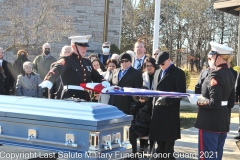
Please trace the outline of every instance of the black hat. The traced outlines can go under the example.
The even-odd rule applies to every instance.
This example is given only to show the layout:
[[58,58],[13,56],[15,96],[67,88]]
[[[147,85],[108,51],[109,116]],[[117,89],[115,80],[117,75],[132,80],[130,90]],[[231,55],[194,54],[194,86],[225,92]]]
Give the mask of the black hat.
[[159,65],[161,64],[168,59],[169,59],[169,53],[167,52],[160,52],[162,53],[158,54],[156,61],[156,64]]
[[131,58],[130,54],[129,54],[125,52],[123,52],[119,57],[120,62],[122,59],[126,59],[130,61],[131,62],[132,62],[132,58]]

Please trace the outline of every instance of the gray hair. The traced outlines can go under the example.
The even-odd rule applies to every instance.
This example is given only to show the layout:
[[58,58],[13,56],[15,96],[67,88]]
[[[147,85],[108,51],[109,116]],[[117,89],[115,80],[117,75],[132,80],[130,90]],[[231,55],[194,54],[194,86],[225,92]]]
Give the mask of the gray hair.
[[46,44],[43,44],[42,48],[44,49],[45,48],[48,46],[50,49],[51,47],[52,46],[48,43],[44,43]]
[[23,63],[23,69],[25,69],[25,67],[30,66],[33,68],[33,63],[29,62],[31,61],[27,61]]
[[70,49],[71,51],[71,46],[64,45],[66,46],[62,47],[61,52],[61,54],[62,52],[63,54],[66,49]]
[[126,53],[127,53],[132,57],[134,58],[135,57],[135,53],[133,51],[129,50],[127,50]]
[[119,59],[119,55],[115,53],[113,54],[112,55],[111,59]]

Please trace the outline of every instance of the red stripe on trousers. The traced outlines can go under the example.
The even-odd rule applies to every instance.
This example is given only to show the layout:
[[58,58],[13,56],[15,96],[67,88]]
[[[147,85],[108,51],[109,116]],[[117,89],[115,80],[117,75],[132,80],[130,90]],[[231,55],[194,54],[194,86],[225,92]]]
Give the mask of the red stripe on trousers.
[[[203,137],[202,132],[203,132],[201,128],[199,131],[199,139],[200,147],[200,151],[199,154],[202,155],[200,153],[204,153],[204,152],[203,148],[204,150],[203,142]],[[204,157],[200,157],[200,160],[204,160]]]

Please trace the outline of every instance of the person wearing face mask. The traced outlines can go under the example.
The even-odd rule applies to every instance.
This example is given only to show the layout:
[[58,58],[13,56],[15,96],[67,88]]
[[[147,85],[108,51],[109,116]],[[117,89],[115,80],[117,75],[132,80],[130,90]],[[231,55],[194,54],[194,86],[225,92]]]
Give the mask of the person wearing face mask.
[[31,62],[28,61],[23,63],[23,67],[24,73],[20,74],[17,78],[16,89],[16,95],[19,96],[37,97],[41,98],[43,95],[42,88],[38,86],[42,81],[39,74],[35,73],[32,71],[33,65]]
[[17,53],[17,58],[14,62],[13,64],[14,74],[14,79],[16,83],[17,80],[17,76],[24,73],[23,67],[23,63],[27,61],[29,61],[28,58],[28,53],[24,50],[19,50]]
[[43,51],[41,55],[38,55],[33,61],[34,68],[36,72],[37,73],[39,74],[41,79],[45,79],[44,78],[48,72],[52,63],[56,61],[57,61],[57,59],[51,55],[50,50],[51,52],[51,45],[49,43],[45,43],[42,47],[42,51]]
[[98,57],[101,62],[101,64],[102,62],[105,67],[106,65],[107,60],[111,58],[112,54],[111,52],[110,54],[110,43],[108,42],[104,42],[102,46],[102,53],[100,53],[99,52]]
[[[210,66],[214,68],[211,72],[205,79],[202,85],[202,89],[201,91],[202,97],[198,99],[197,103],[198,107],[198,113],[196,122],[195,127],[199,129],[199,134],[198,138],[199,144],[198,143],[199,150],[198,155],[199,153],[200,158],[207,159],[222,159],[224,143],[227,136],[227,132],[229,132],[229,116],[228,107],[232,108],[234,106],[235,98],[235,91],[234,87],[235,83],[235,78],[231,70],[227,67],[227,62],[231,62],[234,56],[232,53],[233,49],[229,47],[214,42],[210,42],[211,47],[212,49],[209,54],[210,62],[209,61]],[[211,158],[207,157],[205,153],[213,153]]]
[[[57,61],[57,59],[51,55],[50,50],[51,52],[51,45],[49,43],[45,43],[42,47],[42,54],[37,56],[34,60],[33,63],[33,68],[35,72],[39,74],[41,79],[43,80],[44,78],[47,74],[50,68],[51,64]],[[48,98],[48,91],[46,88],[44,91],[44,97]]]

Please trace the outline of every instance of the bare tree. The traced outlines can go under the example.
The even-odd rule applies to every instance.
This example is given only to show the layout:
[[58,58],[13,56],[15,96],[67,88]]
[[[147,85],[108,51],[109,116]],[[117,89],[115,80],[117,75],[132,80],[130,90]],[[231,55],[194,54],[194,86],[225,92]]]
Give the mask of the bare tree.
[[[169,0],[161,2],[160,29],[159,48],[166,50],[169,52],[172,59],[175,64],[180,67],[185,63],[190,63],[192,72],[196,68],[199,72],[202,68],[205,61],[206,63],[206,57],[211,48],[209,44],[210,41],[214,41],[220,43],[224,43],[232,47],[237,51],[238,17],[218,11],[213,9],[213,4],[216,0],[203,0],[199,1],[193,0]],[[153,25],[154,9],[154,2],[151,0],[140,0],[138,4],[136,4],[137,0],[124,0],[124,12],[123,16],[122,39],[121,48],[128,49],[132,49],[127,47],[139,37],[147,39],[147,43],[149,44],[149,50],[151,50],[151,42],[153,35],[152,29]]]
[[72,21],[71,17],[67,17],[60,14],[59,9],[60,6],[65,4],[63,0],[56,0],[52,1],[48,0],[21,0],[17,1],[13,0],[6,0],[4,8],[2,8],[2,13],[0,16],[1,21],[0,24],[0,40],[5,43],[6,46],[8,46],[6,50],[13,50],[20,47],[23,48],[28,48],[30,47],[36,49],[44,43],[47,42],[58,42],[62,40],[62,38],[67,36],[74,32],[73,28],[71,26]]
[[122,31],[121,42],[121,51],[125,51],[131,49],[133,49],[134,43],[138,40],[143,40],[145,44],[146,52],[151,54],[152,50],[152,45],[153,31],[154,5],[153,0],[147,0],[149,1],[141,0],[140,0],[138,4],[136,0],[124,0],[123,7]]

